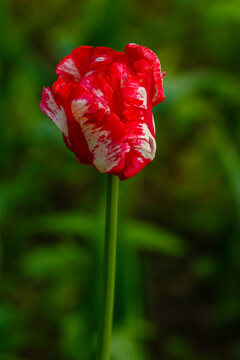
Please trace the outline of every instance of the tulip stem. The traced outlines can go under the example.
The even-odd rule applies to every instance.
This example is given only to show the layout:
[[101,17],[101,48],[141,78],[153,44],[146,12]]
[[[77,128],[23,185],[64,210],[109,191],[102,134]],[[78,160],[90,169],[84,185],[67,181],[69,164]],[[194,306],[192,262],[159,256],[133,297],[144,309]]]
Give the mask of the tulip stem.
[[114,303],[115,275],[116,259],[117,237],[117,227],[118,205],[118,200],[119,180],[117,176],[112,175],[108,175],[107,199],[106,210],[106,218],[105,241],[103,267],[102,310],[100,322],[99,337],[97,360],[110,360],[110,351],[112,327],[112,323]]

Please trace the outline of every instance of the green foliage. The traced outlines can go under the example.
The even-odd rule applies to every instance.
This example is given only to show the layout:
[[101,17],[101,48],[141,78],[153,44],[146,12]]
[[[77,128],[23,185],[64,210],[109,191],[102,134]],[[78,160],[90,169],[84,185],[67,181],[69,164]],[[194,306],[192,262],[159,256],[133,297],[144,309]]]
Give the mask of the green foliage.
[[117,50],[123,50],[126,43],[135,42],[152,48],[160,58],[163,70],[167,70],[164,85],[166,101],[154,109],[158,150],[155,160],[135,178],[121,184],[116,296],[111,360],[227,360],[239,360],[240,302],[239,286],[240,270],[240,118],[239,54],[240,50],[239,28],[240,28],[238,0],[221,1],[215,0],[126,1],[94,0],[71,1],[61,0],[24,1],[9,0],[0,3],[0,19],[2,27],[0,70],[1,81],[0,98],[1,112],[0,147],[0,360],[90,360],[94,358],[98,325],[105,208],[105,178],[93,169],[79,165],[72,154],[64,146],[61,135],[39,109],[42,85],[51,85],[56,78],[55,69],[56,63],[76,46],[88,44],[113,47]]

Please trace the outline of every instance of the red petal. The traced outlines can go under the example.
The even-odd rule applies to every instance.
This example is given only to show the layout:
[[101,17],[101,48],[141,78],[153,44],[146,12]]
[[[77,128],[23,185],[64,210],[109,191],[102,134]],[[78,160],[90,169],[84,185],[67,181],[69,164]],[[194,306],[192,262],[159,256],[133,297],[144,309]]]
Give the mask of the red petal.
[[152,161],[155,155],[156,145],[154,137],[155,133],[154,124],[152,114],[152,106],[147,89],[150,87],[146,78],[138,74],[138,75],[130,77],[128,83],[121,89],[122,109],[122,119],[124,122],[127,133],[127,141],[131,149],[126,155],[124,169],[120,176],[121,179],[126,179],[135,175],[151,161]]
[[96,97],[103,103],[110,108],[112,112],[115,112],[115,106],[114,104],[115,98],[113,89],[109,82],[106,79],[101,73],[95,73],[94,75],[90,75],[85,78],[83,78],[81,82],[81,86],[84,87],[85,90],[90,93]]
[[82,129],[78,121],[69,118],[68,121],[69,134],[67,138],[65,136],[64,139],[65,143],[68,148],[75,154],[78,161],[84,164],[90,164],[92,165],[93,160],[93,156],[89,149],[88,145],[82,131]]
[[151,91],[152,93],[152,105],[154,106],[159,103],[164,101],[163,82],[163,77],[161,71],[161,66],[158,58],[154,52],[147,48],[143,46],[139,46],[136,44],[128,44],[125,48],[125,53],[129,60],[133,65],[137,71],[144,72],[149,70],[138,60],[144,59],[148,61],[152,68],[153,83]]
[[127,179],[135,175],[145,167],[148,163],[152,161],[155,156],[156,147],[156,143],[154,138],[150,132],[146,124],[140,124],[133,126],[133,130],[129,132],[130,136],[127,141],[130,146],[131,150],[126,154],[125,161],[125,165],[123,170],[120,176],[121,179]]
[[88,117],[89,119],[93,118],[95,121],[100,119],[106,115],[111,113],[111,111],[108,105],[98,97],[93,95],[93,94],[87,92],[83,92],[80,97],[73,100],[71,105],[72,113],[75,119],[78,119],[79,122],[81,118],[83,118]]
[[120,91],[121,88],[126,84],[128,80],[130,75],[134,75],[130,68],[129,67],[125,62],[113,62],[110,66],[108,70],[108,75],[112,85],[116,91]]
[[71,76],[59,76],[58,80],[53,84],[52,89],[54,96],[59,103],[66,103],[69,99],[75,88],[79,86],[79,83],[73,82]]
[[72,110],[74,117],[79,124],[89,149],[93,157],[93,164],[99,172],[104,173],[123,170],[125,153],[129,150],[129,145],[125,143],[126,133],[124,126],[117,115],[113,114],[107,115],[107,111],[100,116],[98,112],[101,108],[102,104],[99,104],[99,100],[95,98],[90,94],[84,94],[81,98],[73,101],[72,106]]
[[90,60],[92,56],[93,48],[92,46],[80,46],[72,51],[71,55],[74,62],[77,67],[78,70],[82,77],[84,76],[87,70]]

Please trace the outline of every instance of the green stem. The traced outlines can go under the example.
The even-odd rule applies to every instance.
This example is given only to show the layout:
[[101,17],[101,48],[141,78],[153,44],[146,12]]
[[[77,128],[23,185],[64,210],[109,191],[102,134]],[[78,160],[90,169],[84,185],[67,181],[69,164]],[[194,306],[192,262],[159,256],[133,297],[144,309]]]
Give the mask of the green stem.
[[99,338],[97,360],[109,360],[110,356],[111,335],[112,331],[112,324],[114,301],[115,277],[116,258],[117,236],[117,226],[118,204],[118,198],[119,180],[117,176],[112,175],[108,175],[107,201],[106,212],[106,225],[105,242],[103,270],[103,293],[102,310],[99,333]]

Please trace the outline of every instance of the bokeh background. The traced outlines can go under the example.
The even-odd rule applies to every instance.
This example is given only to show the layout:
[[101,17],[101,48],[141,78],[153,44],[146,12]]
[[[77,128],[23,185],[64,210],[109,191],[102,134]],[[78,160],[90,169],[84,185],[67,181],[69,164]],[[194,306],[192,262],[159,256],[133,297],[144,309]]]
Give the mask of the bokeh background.
[[1,60],[0,189],[0,260],[0,360],[93,360],[99,315],[99,289],[104,227],[106,176],[100,175],[94,169],[77,164],[73,154],[65,148],[61,135],[50,120],[40,111],[39,104],[43,85],[50,85],[56,80],[55,69],[57,63],[74,48],[81,45],[107,46],[123,51],[126,43],[134,42],[154,49],[168,75],[164,79],[166,101],[154,108],[158,150],[155,160],[134,178],[121,183],[116,299],[111,360],[240,360],[240,108],[239,56],[240,52],[240,9],[238,0],[167,0],[79,0],[5,0],[0,3],[0,17],[2,27],[0,48]]

